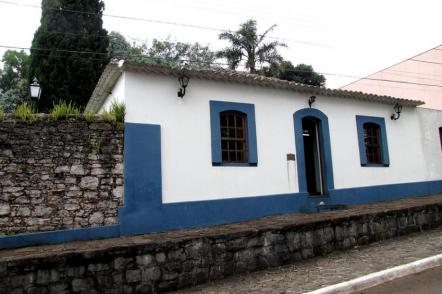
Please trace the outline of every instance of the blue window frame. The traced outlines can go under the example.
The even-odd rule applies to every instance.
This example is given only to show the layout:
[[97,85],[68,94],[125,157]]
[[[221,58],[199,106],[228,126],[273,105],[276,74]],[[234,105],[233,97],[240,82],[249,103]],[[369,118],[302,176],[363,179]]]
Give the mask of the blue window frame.
[[[255,121],[255,110],[253,104],[218,101],[210,101],[210,111],[211,133],[212,161],[212,165],[217,166],[257,166],[258,161],[257,154],[256,126]],[[229,162],[225,160],[223,161],[222,147],[221,132],[221,113],[225,113],[228,112],[232,113],[236,112],[245,116],[247,130],[246,151],[247,157],[245,158],[245,162]]]
[[385,124],[385,119],[381,117],[361,116],[356,115],[356,118],[359,150],[361,166],[385,167],[390,165],[389,158],[387,138]]

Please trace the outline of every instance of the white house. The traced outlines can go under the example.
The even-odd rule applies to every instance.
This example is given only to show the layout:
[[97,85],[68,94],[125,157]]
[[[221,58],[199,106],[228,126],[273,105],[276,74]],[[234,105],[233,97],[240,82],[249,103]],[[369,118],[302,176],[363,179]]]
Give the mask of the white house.
[[[127,111],[125,125],[125,199],[119,218],[121,235],[194,227],[251,219],[269,215],[302,212],[316,212],[321,202],[327,207],[358,204],[442,193],[442,152],[439,134],[442,123],[442,111],[415,108],[424,102],[356,92],[315,87],[239,72],[224,70],[194,70],[130,63],[109,63],[100,80],[86,109],[98,112],[107,109],[113,100],[124,101]],[[183,78],[189,80],[183,97],[177,96]]]

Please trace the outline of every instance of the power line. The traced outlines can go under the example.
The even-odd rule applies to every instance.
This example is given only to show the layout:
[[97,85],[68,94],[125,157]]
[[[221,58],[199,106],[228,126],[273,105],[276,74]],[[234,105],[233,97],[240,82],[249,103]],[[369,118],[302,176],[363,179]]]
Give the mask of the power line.
[[[159,24],[168,25],[179,26],[191,28],[222,32],[229,32],[229,30],[218,28],[199,25],[188,24],[176,22],[158,20],[146,18],[127,16],[118,15],[114,14],[100,13],[91,12],[74,10],[62,8],[49,8],[48,9],[61,12],[65,12],[82,14],[91,15],[102,15],[103,17],[107,17],[121,19],[136,21],[140,21]],[[267,36],[267,38],[298,43],[306,45],[331,48],[332,46],[325,44],[287,38],[283,38],[274,36]],[[35,8],[41,8],[41,6],[28,4],[20,3],[9,1],[0,0],[0,3],[17,6],[21,6]]]
[[[316,73],[329,76],[333,76],[366,80],[378,81],[394,83],[406,84],[442,88],[442,85],[421,83],[413,82],[408,82],[399,80],[385,79],[362,77],[351,75],[338,74],[334,73],[320,72]],[[104,55],[108,53],[96,52],[98,53],[87,51],[70,50],[60,49],[34,48],[19,47],[0,45],[0,47],[9,49],[13,48],[25,50],[33,50],[42,51],[49,52],[47,51],[56,52],[70,53],[83,54],[93,54]],[[202,64],[224,66],[228,66],[228,64],[224,63],[208,62],[195,60],[185,59],[179,59],[174,61],[186,63]],[[127,57],[138,57],[146,59],[170,61],[169,59],[161,57],[152,57],[144,55],[130,55]],[[301,73],[301,72],[308,73],[307,71],[294,70]],[[109,58],[97,58],[103,60],[109,60]],[[64,56],[62,57],[66,58],[69,56]],[[81,58],[79,56],[74,58]]]
[[442,63],[438,62],[428,61],[424,60],[412,59],[414,58],[410,59],[409,60],[417,62],[427,63],[432,64],[442,65]]
[[[65,58],[74,58],[72,59],[81,58],[86,59],[105,60],[109,60],[108,53],[100,52],[84,51],[74,50],[58,49],[38,48],[34,48],[15,46],[4,45],[0,45],[0,48],[14,49],[27,50],[32,50],[48,52],[55,52],[68,53],[83,54],[96,55],[107,56],[100,58],[94,58],[78,56],[73,57],[71,56],[59,56],[61,55],[56,56],[48,54],[44,55],[40,53],[39,56],[47,56]],[[226,63],[214,62],[209,62],[196,60],[184,59],[178,59],[173,61],[194,63],[211,65],[228,66],[230,65]],[[146,59],[170,61],[170,59],[163,57],[157,57],[149,56],[141,54],[130,54],[126,57],[138,57]],[[119,53],[123,54],[127,52],[122,52],[116,51],[115,53]]]
[[427,73],[423,73],[407,71],[398,70],[390,69],[387,68],[386,70],[402,73],[406,73],[418,75],[422,75],[436,77],[442,77],[442,75],[432,74]]
[[408,78],[419,79],[435,81],[442,82],[442,79],[438,79],[425,77],[418,76],[420,75],[416,73],[412,74],[396,73],[392,73],[385,71],[381,74],[400,76]]
[[[402,89],[405,90],[413,90],[420,91],[423,89],[421,88],[416,88],[404,87],[389,85],[382,85],[382,88]],[[368,81],[366,82],[362,81],[357,83],[359,84],[357,85],[372,86],[374,85]],[[442,91],[442,89],[425,89],[425,92],[436,92],[441,93]],[[348,85],[344,86],[340,88],[345,90],[345,88],[350,85]],[[370,91],[369,89],[368,93]],[[351,90],[350,88],[349,90]]]
[[74,50],[60,49],[39,48],[30,47],[32,48],[27,47],[23,47],[7,46],[1,45],[0,47],[5,48],[11,49],[30,50],[44,51],[48,51],[52,52],[52,51],[68,53],[88,54],[99,55],[106,55],[107,57],[108,53],[107,52],[103,52],[87,51]]

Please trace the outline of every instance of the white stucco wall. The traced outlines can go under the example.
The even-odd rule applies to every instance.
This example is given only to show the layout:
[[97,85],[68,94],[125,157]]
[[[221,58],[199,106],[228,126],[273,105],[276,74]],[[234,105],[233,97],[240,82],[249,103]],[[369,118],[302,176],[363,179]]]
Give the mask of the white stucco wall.
[[422,146],[426,163],[426,178],[434,180],[440,180],[442,176],[442,149],[440,141],[439,132],[439,128],[442,127],[442,111],[433,110],[429,109],[418,109],[418,113],[420,122],[421,138]]
[[98,112],[99,113],[101,113],[109,109],[111,105],[114,101],[120,103],[125,103],[125,99],[126,95],[125,90],[125,77],[126,73],[123,73],[120,77],[115,85]]
[[[298,192],[297,174],[296,165],[286,161],[286,153],[296,153],[294,136],[293,113],[300,109],[308,107],[307,100],[310,95],[287,91],[195,79],[191,80],[184,100],[177,97],[178,83],[176,78],[127,72],[124,76],[124,85],[125,101],[127,109],[126,122],[157,124],[161,125],[163,203],[281,194]],[[442,178],[442,172],[436,168],[429,172],[426,163],[429,159],[424,153],[424,146],[421,142],[420,124],[423,119],[416,108],[404,108],[400,120],[390,121],[392,107],[387,105],[336,98],[318,96],[314,106],[328,116],[329,121],[335,189],[399,183],[415,182]],[[251,103],[255,105],[258,158],[258,167],[213,167],[211,159],[210,100]],[[385,117],[390,160],[390,167],[361,167],[360,163],[355,115]]]

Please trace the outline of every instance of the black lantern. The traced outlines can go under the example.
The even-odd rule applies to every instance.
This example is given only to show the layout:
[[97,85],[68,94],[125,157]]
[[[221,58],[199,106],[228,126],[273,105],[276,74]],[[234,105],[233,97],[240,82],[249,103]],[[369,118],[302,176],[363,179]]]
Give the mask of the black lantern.
[[395,113],[391,115],[391,120],[398,120],[400,116],[402,109],[402,105],[401,105],[398,103],[397,102],[394,106],[394,109]]
[[178,94],[178,97],[182,98],[184,97],[186,92],[186,88],[188,85],[190,78],[187,76],[183,74],[178,79],[180,86],[180,88],[177,94]]
[[41,88],[38,82],[37,78],[34,78],[32,82],[29,86],[29,90],[31,98],[40,99],[41,92]]
[[316,100],[316,96],[311,96],[308,101],[308,102],[310,109],[312,105]]

